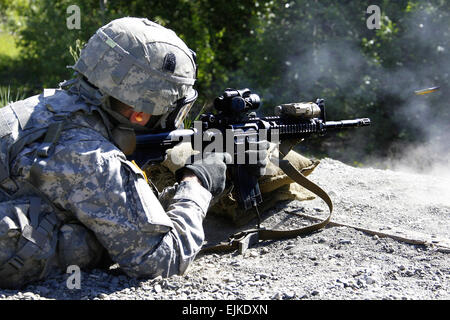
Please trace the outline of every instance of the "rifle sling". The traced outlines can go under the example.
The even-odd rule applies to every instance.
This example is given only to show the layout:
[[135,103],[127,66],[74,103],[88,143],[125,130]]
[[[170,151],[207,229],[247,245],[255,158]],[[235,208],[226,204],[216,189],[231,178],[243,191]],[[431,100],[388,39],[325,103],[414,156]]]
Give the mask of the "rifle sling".
[[241,254],[250,246],[257,243],[260,240],[276,240],[292,238],[302,235],[308,234],[318,230],[326,226],[330,222],[333,206],[331,199],[325,191],[307,178],[299,171],[287,160],[280,160],[276,158],[271,160],[274,164],[278,164],[285,174],[295,182],[319,197],[328,205],[329,211],[328,217],[324,220],[318,223],[297,229],[285,230],[263,229],[265,228],[251,229],[231,235],[228,242],[224,242],[210,247],[206,247],[201,250],[201,253],[224,252],[229,252],[239,250]]

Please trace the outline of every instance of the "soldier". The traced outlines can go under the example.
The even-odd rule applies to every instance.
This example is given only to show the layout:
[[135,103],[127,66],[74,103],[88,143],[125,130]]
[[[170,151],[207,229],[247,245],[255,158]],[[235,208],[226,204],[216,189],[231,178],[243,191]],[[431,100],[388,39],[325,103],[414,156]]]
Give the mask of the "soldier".
[[[179,128],[197,97],[194,86],[196,73],[195,53],[172,31],[146,19],[128,17],[115,20],[101,28],[91,37],[73,68],[76,72],[74,78],[62,84],[60,89],[45,89],[43,93],[6,106],[0,110],[0,288],[16,288],[45,277],[52,272],[65,272],[68,265],[91,268],[117,263],[126,274],[132,277],[144,277],[169,276],[184,273],[200,250],[204,239],[203,220],[208,210],[221,212],[225,206],[233,216],[237,211],[236,204],[229,194],[224,195],[227,153],[216,153],[182,168],[170,162],[171,156],[159,168],[163,173],[152,170],[147,172],[163,190],[160,194],[151,188],[144,172],[126,158],[136,149],[135,131],[154,132]],[[275,174],[266,175],[267,151],[264,147],[259,160],[251,169],[260,179],[262,193],[277,190],[278,197],[267,197],[272,200],[265,208],[273,204],[273,200],[304,199],[311,196],[294,189],[290,179],[275,169]],[[291,159],[306,176],[319,164],[291,152]],[[175,148],[170,152],[184,152]]]
[[[145,19],[127,17],[115,20],[101,28],[91,37],[74,66],[76,77],[62,84],[60,89],[46,89],[42,94],[8,105],[0,110],[0,287],[15,288],[44,277],[55,270],[65,271],[68,265],[77,265],[81,268],[99,267],[103,260],[116,262],[126,274],[132,277],[166,277],[184,272],[200,250],[204,237],[202,223],[212,199],[217,197],[224,191],[227,154],[217,153],[177,170],[177,183],[156,196],[141,170],[126,158],[135,148],[135,131],[153,132],[162,129],[168,130],[178,128],[197,97],[197,91],[193,89],[196,73],[195,55],[173,31]],[[255,166],[262,175],[266,163],[262,159]]]

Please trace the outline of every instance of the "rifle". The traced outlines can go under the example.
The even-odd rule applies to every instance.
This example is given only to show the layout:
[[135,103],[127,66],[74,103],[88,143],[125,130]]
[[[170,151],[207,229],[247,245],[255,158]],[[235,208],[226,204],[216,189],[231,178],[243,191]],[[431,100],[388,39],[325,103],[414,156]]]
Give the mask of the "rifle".
[[[257,206],[262,200],[257,178],[247,172],[246,167],[252,161],[244,158],[245,150],[248,150],[249,143],[264,140],[280,143],[279,150],[283,158],[296,143],[312,135],[323,135],[329,130],[333,130],[366,126],[370,126],[370,119],[366,118],[336,121],[326,121],[324,99],[318,99],[314,102],[285,104],[275,107],[275,116],[257,117],[254,111],[260,107],[261,103],[260,97],[247,89],[238,90],[229,88],[225,90],[223,94],[215,99],[213,105],[217,113],[206,113],[201,115],[198,121],[194,121],[194,125],[190,128],[152,134],[141,134],[136,136],[136,152],[129,157],[136,161],[140,167],[162,162],[165,158],[166,152],[182,141],[190,141],[199,158],[204,152],[213,150],[223,152],[224,150],[234,156],[233,161],[228,167],[237,196],[237,200],[240,206],[246,210]],[[211,141],[204,146],[203,141]],[[286,165],[282,168],[285,172]]]
[[[275,116],[257,117],[254,112],[261,104],[260,97],[247,89],[240,90],[226,89],[223,94],[215,99],[213,105],[217,113],[203,113],[191,128],[179,129],[162,133],[137,135],[137,147],[135,153],[129,157],[135,160],[140,167],[158,163],[164,161],[167,150],[172,148],[182,141],[189,141],[200,158],[203,152],[214,150],[218,152],[226,151],[234,156],[227,170],[231,175],[232,186],[236,190],[235,194],[240,207],[246,210],[255,208],[258,220],[258,228],[242,231],[230,236],[228,240],[213,246],[203,248],[202,252],[216,252],[233,251],[237,249],[242,253],[250,246],[261,240],[275,240],[295,237],[316,231],[326,226],[330,220],[333,207],[332,202],[327,193],[314,183],[301,174],[289,161],[284,158],[291,149],[300,141],[312,135],[323,135],[329,130],[334,130],[366,126],[370,126],[370,119],[366,118],[336,121],[326,121],[324,99],[318,99],[314,102],[285,104],[275,107]],[[256,142],[262,140],[266,140],[277,143],[281,157],[270,160],[280,167],[292,180],[318,196],[327,203],[330,211],[329,215],[325,220],[308,226],[290,230],[277,230],[261,228],[258,206],[262,199],[257,178],[248,173],[248,164],[253,163],[244,156],[251,142]],[[203,141],[212,141],[208,144],[203,146]]]

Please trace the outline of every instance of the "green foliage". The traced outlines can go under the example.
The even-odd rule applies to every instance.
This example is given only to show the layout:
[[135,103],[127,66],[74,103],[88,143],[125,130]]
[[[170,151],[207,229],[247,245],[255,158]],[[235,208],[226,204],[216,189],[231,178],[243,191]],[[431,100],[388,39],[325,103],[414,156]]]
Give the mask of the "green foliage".
[[79,59],[81,52],[82,49],[85,44],[85,42],[84,42],[79,39],[78,38],[75,42],[75,46],[73,48],[70,44],[69,48],[69,52],[75,63]]
[[[442,70],[449,70],[448,52],[450,35],[449,6],[447,1],[411,1],[407,2],[375,1],[370,3],[379,5],[382,11],[381,30],[369,30],[366,26],[366,2],[358,1],[280,1],[266,13],[264,28],[260,23],[254,27],[256,38],[246,38],[241,48],[246,50],[234,79],[262,93],[266,113],[272,112],[271,106],[282,103],[303,100],[311,101],[319,97],[326,99],[328,119],[334,119],[366,116],[371,118],[373,123],[370,129],[333,136],[327,140],[332,141],[331,146],[321,140],[309,142],[308,146],[349,162],[363,155],[354,155],[353,150],[362,148],[364,154],[386,156],[393,152],[390,147],[399,143],[408,143],[429,140],[433,124],[439,122],[448,127],[448,118],[449,73]],[[442,86],[439,94],[418,97],[414,95],[413,90],[434,85]]]
[[[20,32],[19,44],[21,48],[22,57],[31,67],[31,71],[35,76],[33,78],[35,86],[52,87],[57,86],[59,82],[70,77],[72,73],[66,66],[73,64],[73,58],[70,51],[70,47],[76,44],[77,40],[86,42],[90,37],[103,23],[101,11],[98,2],[89,1],[85,0],[81,1],[63,0],[54,1],[48,0],[40,0],[33,2],[36,5],[28,7],[23,13],[25,18],[26,28]],[[81,13],[81,28],[69,30],[67,27],[66,20],[69,16],[66,10],[71,5],[79,5]],[[111,13],[112,19],[115,13]]]
[[17,33],[18,32],[26,27],[25,22],[25,17],[23,14],[32,4],[32,0],[0,0],[0,20],[2,24],[8,31]]
[[13,35],[10,34],[6,32],[0,32],[0,42],[2,45],[0,48],[0,57],[4,59],[8,58],[13,59],[17,58],[19,54],[19,50],[15,43]]
[[[197,89],[200,95],[192,115],[208,108],[212,99],[228,87],[249,88],[263,97],[263,113],[272,113],[271,107],[281,103],[313,100],[319,97],[326,99],[328,119],[371,117],[373,125],[369,128],[336,135],[330,134],[326,140],[316,139],[301,147],[303,152],[332,156],[353,163],[361,163],[366,155],[386,156],[399,150],[398,146],[424,141],[430,137],[431,131],[425,129],[430,122],[447,129],[449,125],[449,98],[450,2],[443,0],[414,0],[400,1],[374,0],[369,3],[380,6],[382,14],[380,30],[369,30],[366,25],[368,1],[300,0],[231,0],[227,1],[187,0],[116,0],[112,1],[64,0],[0,0],[1,24],[16,37],[20,55],[3,45],[9,42],[0,37],[0,85],[23,86],[26,93],[36,93],[44,87],[54,87],[63,80],[71,77],[71,70],[65,68],[76,60],[82,47],[97,28],[116,18],[126,16],[146,17],[172,29],[197,53],[198,71]],[[67,6],[77,4],[81,10],[81,30],[68,30],[66,26]],[[414,96],[414,90],[435,85],[441,86],[440,92],[424,96]],[[2,50],[13,52],[10,56],[2,55]],[[443,134],[438,139],[445,140]]]

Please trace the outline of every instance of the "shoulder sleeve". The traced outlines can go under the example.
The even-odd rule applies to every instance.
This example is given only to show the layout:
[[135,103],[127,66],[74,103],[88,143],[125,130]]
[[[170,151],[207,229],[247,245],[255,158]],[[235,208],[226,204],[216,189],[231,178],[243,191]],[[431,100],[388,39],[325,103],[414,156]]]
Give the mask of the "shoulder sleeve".
[[201,186],[194,183],[183,183],[177,186],[172,202],[165,210],[145,180],[141,171],[125,159],[124,155],[109,142],[84,140],[69,145],[61,149],[48,159],[42,169],[43,181],[41,189],[52,198],[74,214],[79,221],[95,233],[96,237],[109,253],[112,259],[116,262],[131,276],[150,276],[179,274],[184,272],[201,248],[204,238],[202,222],[208,208],[211,194]]

